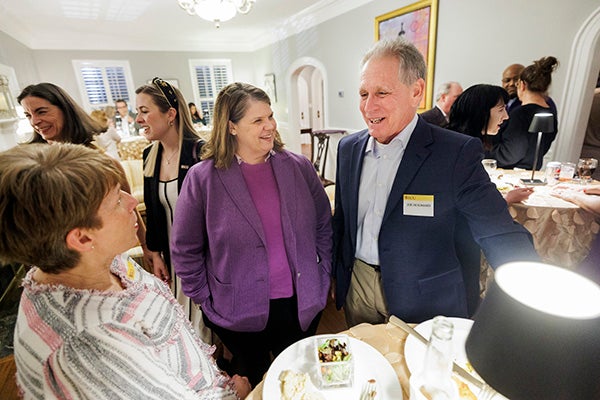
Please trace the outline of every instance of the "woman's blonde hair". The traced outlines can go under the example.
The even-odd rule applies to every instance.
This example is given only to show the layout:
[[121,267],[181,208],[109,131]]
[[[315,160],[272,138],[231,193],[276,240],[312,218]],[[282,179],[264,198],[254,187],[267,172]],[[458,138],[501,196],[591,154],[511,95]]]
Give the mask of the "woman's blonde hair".
[[[177,129],[179,138],[179,148],[180,150],[184,138],[200,139],[199,135],[196,133],[186,101],[180,91],[165,81],[155,78],[155,81],[160,81],[160,84],[168,85],[168,87],[172,92],[175,97],[177,103],[176,108],[172,106],[162,90],[159,88],[158,83],[154,83],[141,86],[136,90],[136,94],[143,93],[150,96],[154,104],[158,107],[161,112],[166,113],[170,108],[174,108],[177,112],[177,116],[174,121],[175,127]],[[150,150],[144,164],[144,177],[153,177],[160,143],[156,140],[151,146]]]
[[108,193],[120,182],[121,173],[112,159],[95,150],[79,145],[57,143],[51,146],[43,144],[30,144],[17,146],[0,154],[0,260],[4,262],[20,263],[37,266],[44,272],[55,273],[75,267],[80,259],[80,253],[68,248],[66,242],[66,236],[74,228],[100,229],[102,225],[98,212],[100,205]]
[[[213,159],[215,167],[224,169],[229,167],[234,159],[237,148],[237,140],[231,133],[229,127],[229,122],[238,123],[244,116],[248,108],[249,100],[253,100],[263,102],[271,105],[269,97],[265,91],[249,84],[237,82],[228,85],[223,88],[218,95],[215,103],[213,117],[213,129],[210,138],[203,148],[202,159]],[[281,151],[284,145],[277,131],[275,135],[273,150],[277,151]]]
[[102,110],[93,110],[90,114],[90,115],[96,122],[102,126],[103,132],[107,130],[108,128],[108,118],[106,112]]

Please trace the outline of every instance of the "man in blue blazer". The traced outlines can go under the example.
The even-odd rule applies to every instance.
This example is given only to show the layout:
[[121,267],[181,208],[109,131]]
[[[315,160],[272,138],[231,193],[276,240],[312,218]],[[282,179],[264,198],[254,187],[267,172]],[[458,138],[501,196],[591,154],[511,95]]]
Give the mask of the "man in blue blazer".
[[518,260],[539,260],[532,244],[531,235],[511,218],[506,203],[482,167],[483,149],[479,140],[428,124],[415,113],[424,94],[426,66],[422,56],[414,46],[400,39],[377,42],[363,59],[360,86],[360,109],[368,128],[339,141],[334,220],[334,270],[336,282],[336,302],[339,309],[343,305],[349,327],[362,322],[382,323],[392,314],[411,322],[419,322],[439,315],[469,317],[479,298],[479,268],[462,266],[459,261],[461,235],[470,230],[492,266]]

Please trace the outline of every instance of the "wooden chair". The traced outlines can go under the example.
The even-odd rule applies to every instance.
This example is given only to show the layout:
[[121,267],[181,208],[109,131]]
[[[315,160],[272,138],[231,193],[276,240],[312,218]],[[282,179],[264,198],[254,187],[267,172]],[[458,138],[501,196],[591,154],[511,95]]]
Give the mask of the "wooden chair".
[[343,134],[347,132],[343,130],[316,130],[310,132],[311,136],[311,160],[324,186],[326,187],[335,183],[334,181],[330,180],[325,177],[327,158],[329,147],[330,136],[333,134]]

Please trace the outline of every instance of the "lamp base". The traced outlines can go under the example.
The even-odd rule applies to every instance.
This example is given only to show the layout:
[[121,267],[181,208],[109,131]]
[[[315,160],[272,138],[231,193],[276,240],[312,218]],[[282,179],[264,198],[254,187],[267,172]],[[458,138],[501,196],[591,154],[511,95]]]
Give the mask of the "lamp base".
[[521,183],[525,184],[526,185],[537,186],[546,185],[546,182],[542,181],[544,180],[536,179],[520,179]]

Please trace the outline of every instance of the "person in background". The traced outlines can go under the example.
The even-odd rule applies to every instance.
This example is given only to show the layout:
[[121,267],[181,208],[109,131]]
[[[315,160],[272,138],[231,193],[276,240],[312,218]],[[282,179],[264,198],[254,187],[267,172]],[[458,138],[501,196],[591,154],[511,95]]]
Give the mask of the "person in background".
[[252,385],[260,382],[272,359],[294,342],[315,334],[322,311],[326,305],[330,283],[331,259],[331,210],[329,201],[315,169],[307,158],[285,150],[279,136],[269,97],[263,90],[245,83],[232,83],[223,88],[218,95],[215,103],[213,132],[203,151],[203,161],[191,168],[182,188],[175,213],[171,243],[172,257],[175,269],[182,281],[184,292],[202,307],[205,322],[219,337],[232,354],[231,371],[248,376]]
[[525,67],[521,64],[516,63],[510,65],[506,67],[502,74],[502,86],[506,91],[508,93],[509,99],[506,103],[506,110],[509,114],[512,110],[512,109],[521,105],[521,103],[517,95],[517,89],[516,85],[518,80],[521,73]]
[[401,39],[378,41],[363,57],[359,86],[360,108],[367,129],[341,139],[338,150],[334,215],[333,219],[334,241],[333,263],[337,308],[343,305],[349,327],[363,322],[384,323],[392,314],[409,322],[420,322],[438,315],[470,317],[479,301],[479,266],[461,265],[458,255],[456,232],[459,224],[468,227],[493,268],[514,260],[540,260],[533,247],[531,235],[510,216],[506,203],[482,166],[483,151],[481,141],[428,123],[415,113],[424,95],[426,66],[422,55],[415,46]]
[[[517,64],[512,64],[505,68],[502,74],[502,86],[507,92],[509,96],[509,99],[506,104],[507,111],[509,115],[514,110],[521,106],[521,101],[518,97],[517,92],[517,82],[521,73],[525,67],[524,65],[516,63]],[[546,96],[546,101],[555,114],[557,114],[557,109],[555,104],[551,97]],[[498,135],[494,139],[495,141],[501,137],[502,133],[506,128],[507,124],[505,122],[501,127]]]
[[71,97],[66,91],[54,84],[45,82],[26,86],[16,99],[23,108],[25,115],[33,128],[33,136],[29,143],[49,143],[64,142],[84,145],[93,148],[94,135],[102,133],[103,126],[88,115]]
[[[522,105],[514,109],[509,113],[510,118],[498,141],[486,155],[486,157],[496,159],[499,168],[506,168],[541,169],[543,158],[556,136],[558,123],[556,110],[549,105],[546,94],[551,82],[551,76],[558,64],[557,58],[551,56],[542,58],[523,69],[516,84],[518,96]],[[543,112],[550,113],[554,115],[554,133],[543,133],[537,165],[533,166],[537,140],[537,134],[533,134],[528,131],[534,114]]]
[[[205,342],[212,343],[211,333],[204,325],[201,312],[183,292],[181,282],[172,267],[169,244],[174,214],[183,181],[191,166],[199,161],[199,156],[203,143],[196,134],[186,108],[185,99],[179,90],[160,78],[154,78],[151,84],[143,85],[136,90],[137,117],[136,121],[143,130],[143,134],[152,144],[144,149],[143,155],[144,165],[144,200],[146,207],[146,244],[152,255],[154,274],[169,285],[178,301],[183,307],[186,314]],[[190,231],[189,235],[195,235],[194,231]]]
[[116,112],[114,121],[116,129],[124,136],[138,135],[139,130],[140,126],[136,122],[136,114],[130,111],[126,101],[122,99],[119,99],[115,101]]
[[[492,143],[490,137],[498,134],[501,124],[509,118],[506,109],[506,102],[509,98],[507,93],[502,87],[485,84],[477,84],[466,89],[458,98],[453,105],[450,112],[450,121],[448,129],[475,137],[481,140],[486,151],[492,150]],[[519,202],[527,199],[534,192],[531,187],[514,188],[506,194],[505,198],[508,204]]]
[[0,154],[0,259],[33,266],[24,279],[14,338],[14,353],[17,383],[24,398],[161,399],[242,399],[251,391],[247,379],[237,376],[231,378],[219,371],[211,355],[211,348],[200,341],[166,286],[122,253],[136,244],[137,225],[135,211],[137,201],[120,188],[121,172],[107,155],[80,145],[60,144],[52,146],[33,144],[13,148]]
[[[94,136],[103,132],[103,126],[97,122],[82,109],[65,90],[51,83],[44,82],[25,87],[16,99],[23,108],[24,113],[34,130],[33,136],[30,143],[46,143],[50,144],[61,143],[73,143],[100,150],[94,143]],[[136,212],[139,224],[138,237],[144,253],[144,262],[151,266],[151,255],[146,246],[144,225],[141,216]],[[120,163],[115,159],[115,163],[122,173],[121,185],[126,192],[131,193],[125,173]]]
[[444,128],[448,126],[449,120],[449,115],[452,105],[456,99],[463,91],[463,89],[459,83],[455,82],[444,82],[438,89],[436,96],[436,103],[434,107],[422,113],[421,112],[421,117],[430,123]]
[[107,152],[106,153],[117,160],[121,160],[118,152],[117,145],[121,142],[121,138],[114,127],[110,126],[108,117],[105,111],[99,110],[93,110],[90,114],[91,117],[107,129],[103,132],[95,136],[96,143]]
[[[595,158],[600,160],[600,74],[599,74],[594,92],[588,123],[580,157],[583,158]],[[600,168],[593,173],[592,178],[596,180],[600,180]]]
[[198,110],[195,104],[196,103],[190,102],[188,105],[193,123],[195,124],[199,124],[206,125],[206,123],[203,113],[202,115],[202,111]]

